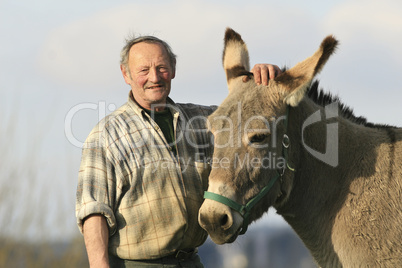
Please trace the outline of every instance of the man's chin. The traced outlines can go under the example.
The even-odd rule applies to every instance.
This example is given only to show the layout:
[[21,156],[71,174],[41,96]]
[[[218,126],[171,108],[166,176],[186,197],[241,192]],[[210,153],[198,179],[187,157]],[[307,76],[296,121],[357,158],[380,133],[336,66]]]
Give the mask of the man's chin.
[[148,99],[148,103],[152,104],[150,105],[155,105],[166,104],[167,99],[169,94],[170,93],[165,90],[161,91],[156,91],[151,93],[153,94],[147,94]]
[[156,90],[146,89],[142,91],[138,92],[132,92],[133,94],[134,100],[142,107],[149,110],[158,109],[158,107],[164,108],[166,104],[167,99],[170,92],[171,91],[164,88],[162,89],[164,90]]

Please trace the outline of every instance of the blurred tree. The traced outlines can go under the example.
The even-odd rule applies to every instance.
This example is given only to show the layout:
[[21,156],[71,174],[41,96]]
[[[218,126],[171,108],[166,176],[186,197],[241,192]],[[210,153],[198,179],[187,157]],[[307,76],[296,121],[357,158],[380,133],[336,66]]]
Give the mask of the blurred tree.
[[[66,233],[69,225],[73,221],[65,219],[73,218],[75,214],[66,215],[66,195],[59,194],[65,185],[56,164],[48,163],[42,157],[41,150],[50,120],[36,120],[30,115],[31,122],[20,122],[18,114],[13,112],[19,109],[14,109],[10,112],[1,111],[0,122],[0,237],[0,267],[25,268],[68,267],[88,267],[88,262],[82,236],[78,235],[60,240],[52,239],[49,234],[55,233]],[[57,168],[44,168],[50,165]],[[74,200],[68,200],[68,202],[74,203]]]

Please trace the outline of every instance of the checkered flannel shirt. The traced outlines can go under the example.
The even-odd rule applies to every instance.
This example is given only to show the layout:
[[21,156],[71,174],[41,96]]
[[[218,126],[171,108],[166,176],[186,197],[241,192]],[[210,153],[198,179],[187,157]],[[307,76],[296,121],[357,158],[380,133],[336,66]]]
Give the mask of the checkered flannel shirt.
[[177,157],[172,151],[159,127],[135,102],[130,94],[129,101],[117,110],[98,123],[89,135],[83,147],[77,191],[76,210],[77,220],[81,233],[84,219],[92,214],[100,214],[106,217],[109,229],[109,253],[124,259],[155,259],[169,255],[180,249],[195,248],[205,242],[207,234],[198,224],[198,212],[203,200],[203,193],[207,188],[207,180],[210,170],[209,159],[211,159],[213,150],[210,133],[206,131],[206,118],[216,108],[190,104],[176,104],[169,99],[168,106],[173,114],[177,148]]

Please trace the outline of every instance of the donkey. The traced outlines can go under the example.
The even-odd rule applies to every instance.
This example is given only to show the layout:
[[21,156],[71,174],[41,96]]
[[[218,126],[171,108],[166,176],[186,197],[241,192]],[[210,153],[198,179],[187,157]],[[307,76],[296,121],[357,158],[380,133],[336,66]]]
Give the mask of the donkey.
[[212,240],[218,244],[230,243],[245,232],[249,223],[258,219],[272,206],[292,227],[310,251],[319,267],[402,267],[402,128],[368,123],[364,118],[354,116],[351,109],[340,103],[339,99],[323,92],[313,80],[336,49],[339,42],[331,35],[324,39],[319,49],[310,57],[269,81],[268,86],[256,85],[249,70],[249,56],[247,48],[240,35],[231,29],[226,29],[223,62],[230,94],[208,119],[208,127],[214,137],[214,150],[208,189],[204,196],[205,200],[199,211],[199,223],[209,234]]

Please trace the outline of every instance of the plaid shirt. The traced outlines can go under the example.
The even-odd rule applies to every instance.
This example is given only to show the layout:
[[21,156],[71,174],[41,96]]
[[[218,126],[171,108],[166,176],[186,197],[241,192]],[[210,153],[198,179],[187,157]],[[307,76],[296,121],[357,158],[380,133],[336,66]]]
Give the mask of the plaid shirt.
[[177,148],[177,158],[173,153],[158,125],[135,103],[130,95],[129,101],[117,110],[99,122],[89,135],[83,147],[82,157],[77,190],[76,211],[77,222],[81,232],[84,218],[93,214],[101,214],[105,216],[109,227],[109,252],[123,259],[156,259],[172,254],[177,250],[198,247],[206,241],[207,233],[198,225],[198,212],[203,200],[203,193],[207,188],[210,167],[208,163],[212,156],[211,136],[206,129],[206,117],[213,112],[215,108],[190,104],[175,104],[169,98],[168,106],[173,114]]

